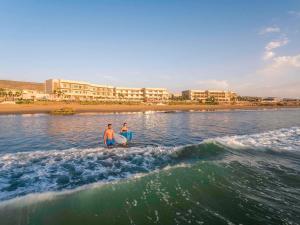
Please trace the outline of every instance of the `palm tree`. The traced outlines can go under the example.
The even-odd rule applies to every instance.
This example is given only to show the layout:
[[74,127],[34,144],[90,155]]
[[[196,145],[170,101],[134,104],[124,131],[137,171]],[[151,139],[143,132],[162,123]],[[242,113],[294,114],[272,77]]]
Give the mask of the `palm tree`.
[[10,101],[12,96],[13,98],[13,92],[11,90],[7,93],[6,91],[6,97],[8,95]]
[[6,95],[6,92],[4,88],[0,88],[0,96],[2,97]]
[[230,100],[233,104],[235,104],[238,98],[236,97],[231,97]]
[[62,97],[64,94],[65,93],[60,90],[54,90],[54,94],[56,94],[58,98]]
[[0,88],[0,98],[1,96],[3,101],[3,99],[6,100],[6,92],[4,88]]
[[215,97],[211,96],[213,97],[209,97],[206,99],[206,103],[211,104],[215,104],[216,102],[216,101]]
[[18,90],[15,94],[15,97],[19,97],[22,96],[23,92],[21,89],[19,92]]

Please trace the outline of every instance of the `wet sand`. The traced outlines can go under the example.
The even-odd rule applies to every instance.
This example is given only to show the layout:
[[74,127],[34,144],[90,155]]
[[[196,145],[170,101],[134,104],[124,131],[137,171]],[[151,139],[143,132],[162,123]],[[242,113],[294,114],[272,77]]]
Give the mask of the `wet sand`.
[[163,111],[167,112],[180,111],[205,111],[224,110],[243,109],[248,110],[261,109],[284,108],[299,108],[300,105],[282,106],[278,106],[276,105],[272,106],[268,106],[238,105],[177,105],[148,105],[144,104],[136,105],[120,105],[116,104],[90,105],[73,104],[58,103],[53,104],[0,104],[0,114],[24,114],[47,113],[51,113],[52,111],[66,107],[71,108],[77,113],[99,112],[99,113],[128,112],[134,112],[157,111]]

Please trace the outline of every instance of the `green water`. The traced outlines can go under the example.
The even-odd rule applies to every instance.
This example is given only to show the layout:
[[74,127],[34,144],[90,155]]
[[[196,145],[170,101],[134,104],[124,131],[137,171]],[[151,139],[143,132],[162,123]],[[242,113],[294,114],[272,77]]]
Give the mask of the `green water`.
[[[192,165],[183,164],[141,177],[122,182],[107,184],[102,186],[55,197],[52,199],[17,205],[7,206],[1,212],[2,224],[58,224],[62,225],[97,224],[297,224],[300,218],[288,205],[284,206],[276,204],[275,200],[267,194],[273,190],[267,190],[268,184],[276,181],[259,173],[236,162],[225,163],[227,164],[204,161]],[[261,190],[265,193],[255,196],[254,192]],[[300,178],[293,177],[290,182],[297,182]]]

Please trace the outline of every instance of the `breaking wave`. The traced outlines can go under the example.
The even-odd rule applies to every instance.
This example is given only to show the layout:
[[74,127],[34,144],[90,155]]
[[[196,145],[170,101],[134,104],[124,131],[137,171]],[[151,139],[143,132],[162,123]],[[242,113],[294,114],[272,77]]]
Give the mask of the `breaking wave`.
[[244,149],[248,148],[255,149],[269,149],[275,151],[300,151],[300,127],[293,127],[291,128],[284,128],[272,131],[265,132],[256,134],[246,135],[239,135],[222,137],[213,139],[214,141],[231,148],[240,149]]
[[270,149],[276,151],[290,151],[295,152],[300,150],[300,127],[291,127],[257,134],[221,137],[207,140],[199,144],[195,145],[171,147],[161,146],[150,146],[123,148],[107,149],[102,147],[89,149],[75,149],[44,151],[38,151],[0,154],[0,201],[2,201],[34,193],[41,193],[75,189],[84,185],[91,184],[97,182],[109,182],[131,177],[137,174],[145,174],[150,172],[156,170],[186,162],[192,163],[201,160],[218,160],[226,155],[228,148],[233,150],[240,149]]

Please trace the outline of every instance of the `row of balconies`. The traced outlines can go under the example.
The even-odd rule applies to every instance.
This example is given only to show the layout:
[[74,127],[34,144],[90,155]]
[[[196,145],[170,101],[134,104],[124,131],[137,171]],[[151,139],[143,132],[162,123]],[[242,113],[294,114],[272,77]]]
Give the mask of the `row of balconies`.
[[120,94],[127,95],[138,95],[145,96],[143,95],[152,96],[158,96],[169,95],[166,93],[167,94],[163,93],[144,93],[124,92],[116,92],[110,91],[100,92],[96,92],[85,90],[63,89],[61,88],[60,90],[65,93],[77,93],[88,94],[88,93],[96,95],[102,95],[111,94],[116,95]]
[[113,93],[122,94],[131,94],[129,93],[136,94],[142,94],[140,95],[149,94],[158,94],[167,95],[169,94],[165,91],[147,91],[143,92],[141,91],[123,90],[116,90],[116,91],[113,89],[105,89],[101,88],[99,91],[99,89],[95,90],[80,88],[73,88],[75,87],[69,88],[61,87],[60,89],[64,91],[64,90],[68,90],[68,92],[72,92],[80,90],[81,91],[97,91],[98,93],[101,92]]
[[168,98],[168,95],[159,94],[141,95],[130,94],[119,96],[121,95],[110,93],[100,93],[84,91],[77,91],[62,90],[62,92],[66,95],[70,95],[91,96],[108,97],[128,98],[157,98],[159,99]]
[[[117,92],[121,91],[122,92],[134,92],[151,93],[166,93],[167,95],[167,91],[163,90],[146,90],[148,89],[142,90],[124,90],[113,88],[95,87],[88,85],[72,84],[68,84],[62,83],[61,85],[60,83],[60,88],[63,89],[70,89],[89,90],[96,91],[100,89],[100,90],[104,90],[114,92],[114,91]],[[143,89],[145,88],[140,88]]]
[[88,86],[80,85],[69,85],[61,84],[60,87],[62,89],[69,89],[84,90],[88,90],[95,91],[99,90],[103,91],[101,90],[109,91],[113,92],[115,90],[112,88],[101,88]]

